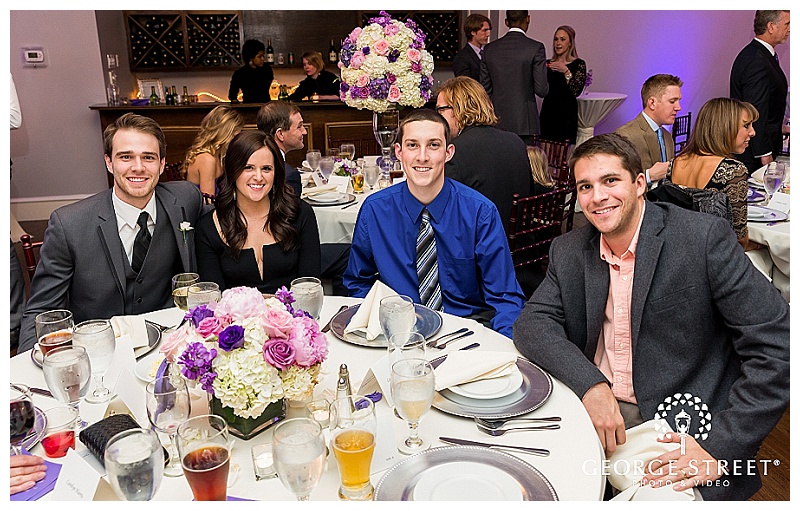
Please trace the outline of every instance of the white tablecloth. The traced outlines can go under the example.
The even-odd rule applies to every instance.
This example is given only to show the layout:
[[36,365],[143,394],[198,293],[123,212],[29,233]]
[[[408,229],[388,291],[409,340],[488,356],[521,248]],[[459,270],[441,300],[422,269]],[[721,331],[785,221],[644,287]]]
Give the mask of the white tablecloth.
[[343,206],[314,206],[314,212],[316,217],[321,243],[351,243],[355,225],[359,209],[365,198],[371,193],[368,187],[365,186],[366,190],[363,194],[354,194],[356,198],[356,204]]
[[769,272],[768,276],[771,277],[773,283],[788,302],[790,298],[790,235],[791,225],[789,221],[773,223],[747,222],[750,240],[767,246],[772,265],[771,269],[767,268],[765,272]]
[[[552,484],[561,500],[599,500],[603,495],[604,479],[600,473],[602,450],[595,431],[579,399],[561,382],[555,380],[552,395],[543,406],[528,415],[541,417],[557,415],[562,417],[560,430],[549,431],[515,432],[495,440],[502,443],[548,448],[552,454],[548,457],[520,454],[516,455],[536,467]],[[293,495],[276,479],[255,481],[250,454],[251,445],[271,441],[271,428],[247,442],[237,439],[233,448],[233,462],[240,466],[237,482],[227,490],[229,496],[258,500],[294,500]],[[358,388],[369,366],[385,354],[384,350],[353,345],[337,339],[329,332],[330,354],[323,366],[321,381],[314,392],[318,396],[326,389],[335,390],[338,368],[341,363],[348,364],[354,390]],[[454,416],[432,409],[423,419],[420,426],[420,435],[431,440],[434,447],[445,445],[437,439],[441,435],[490,442],[495,438],[478,431],[472,420]],[[476,331],[475,335],[453,343],[446,350],[457,349],[477,340],[483,350],[516,351],[510,340],[472,321],[445,314],[441,333],[453,331],[465,325]],[[10,381],[46,388],[41,370],[32,363],[28,351],[10,360]],[[318,486],[311,495],[311,500],[338,500],[339,477],[334,457],[329,455],[328,465]],[[170,478],[165,477],[154,500],[192,500],[192,494],[184,477]],[[320,323],[325,324],[341,305],[359,303],[358,299],[326,296]],[[164,325],[172,325],[180,320],[182,312],[177,309],[168,309],[149,314],[152,320]],[[403,420],[392,418],[396,440],[406,437],[407,427]],[[192,415],[206,413],[203,399],[194,399]],[[33,398],[39,407],[48,406],[53,400],[38,395]],[[378,414],[391,414],[383,400],[378,403]],[[91,407],[104,406],[81,403],[82,416]],[[382,473],[372,475],[372,485],[377,485]],[[34,454],[44,455],[40,444],[32,449]],[[429,358],[438,357],[441,352],[435,351]],[[78,451],[86,449],[78,442]],[[141,386],[144,401],[144,382]]]
[[594,127],[606,116],[620,105],[628,96],[620,93],[596,92],[588,92],[578,96],[578,130],[576,142],[576,146],[589,139],[594,135]]

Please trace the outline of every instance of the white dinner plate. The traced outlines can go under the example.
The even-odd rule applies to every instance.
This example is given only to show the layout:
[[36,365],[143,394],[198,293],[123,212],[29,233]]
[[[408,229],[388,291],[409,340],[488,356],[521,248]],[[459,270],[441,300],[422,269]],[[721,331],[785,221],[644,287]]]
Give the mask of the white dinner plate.
[[776,210],[761,206],[752,205],[748,205],[748,221],[753,222],[775,222],[789,219],[786,213]]
[[498,399],[510,395],[520,388],[523,382],[523,378],[521,373],[518,368],[514,366],[511,374],[495,378],[491,378],[449,387],[448,390],[456,394],[473,399]]
[[341,201],[347,199],[347,194],[336,192],[328,192],[307,197],[307,200],[315,202],[324,203],[331,203]]
[[161,363],[165,358],[164,354],[159,351],[151,353],[137,361],[134,370],[136,376],[142,381],[146,383],[153,381],[157,370]]
[[413,493],[414,501],[523,501],[520,485],[514,477],[504,470],[483,463],[473,462],[453,462],[432,467],[424,472],[414,488]]
[[752,177],[751,176],[748,180],[749,185],[754,188],[760,190],[764,190],[765,188],[763,182]]

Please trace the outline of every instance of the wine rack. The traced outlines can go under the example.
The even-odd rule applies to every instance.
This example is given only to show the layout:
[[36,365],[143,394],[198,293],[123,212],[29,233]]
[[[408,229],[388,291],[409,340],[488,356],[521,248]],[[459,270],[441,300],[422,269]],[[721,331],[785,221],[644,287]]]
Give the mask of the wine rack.
[[203,12],[194,11],[150,12],[125,12],[131,67],[131,71],[211,69],[236,69],[242,65],[240,52],[242,31],[240,13],[215,11]]
[[[387,11],[393,18],[399,21],[406,21],[410,17],[426,35],[425,49],[431,53],[435,63],[451,63],[460,49],[459,43],[460,37],[460,11]],[[370,19],[378,16],[379,12],[361,12],[361,27],[368,25]]]

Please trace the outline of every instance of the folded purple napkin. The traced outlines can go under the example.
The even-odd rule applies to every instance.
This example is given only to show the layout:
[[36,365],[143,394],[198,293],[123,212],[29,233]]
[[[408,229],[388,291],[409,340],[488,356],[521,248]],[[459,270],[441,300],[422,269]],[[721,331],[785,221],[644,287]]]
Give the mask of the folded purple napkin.
[[[54,489],[57,479],[61,469],[61,464],[50,462],[45,459],[44,463],[46,467],[46,473],[45,478],[37,482],[35,486],[26,491],[20,492],[10,496],[10,501],[32,501],[37,500]],[[31,453],[23,448],[22,453],[29,455]]]

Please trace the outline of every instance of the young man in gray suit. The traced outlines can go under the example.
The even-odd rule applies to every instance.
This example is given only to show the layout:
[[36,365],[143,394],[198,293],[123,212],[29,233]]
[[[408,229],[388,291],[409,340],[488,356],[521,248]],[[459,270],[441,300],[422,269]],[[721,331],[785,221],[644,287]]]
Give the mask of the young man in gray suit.
[[532,145],[532,136],[540,134],[539,117],[536,96],[543,98],[549,93],[546,70],[546,55],[544,45],[540,42],[529,38],[525,35],[531,20],[527,10],[508,10],[506,14],[505,24],[509,29],[508,33],[496,41],[489,43],[484,47],[480,67],[480,81],[492,100],[496,114],[499,118],[498,128],[513,132],[520,136],[527,145]]
[[[576,148],[569,163],[575,174],[579,201],[590,224],[559,237],[552,244],[547,274],[514,325],[514,342],[521,353],[570,387],[581,398],[608,456],[627,440],[625,429],[654,418],[664,402],[676,395],[692,394],[708,407],[712,427],[703,438],[700,419],[694,417],[683,448],[678,434],[662,440],[672,448],[647,467],[643,484],[673,484],[673,489],[698,488],[703,499],[747,499],[760,488],[759,470],[748,469],[762,442],[781,417],[789,402],[789,308],[777,291],[752,265],[727,223],[719,217],[685,210],[670,204],[645,202],[646,183],[636,149],[627,139],[614,133],[594,137]],[[727,474],[719,470],[727,462]]]
[[114,186],[108,190],[56,210],[51,214],[40,252],[40,259],[31,286],[31,294],[22,322],[19,351],[30,349],[36,344],[35,317],[42,312],[55,309],[70,309],[75,323],[91,319],[106,319],[119,315],[134,315],[170,307],[173,303],[171,293],[171,277],[178,273],[196,271],[193,227],[202,212],[202,197],[196,186],[186,182],[157,183],[164,169],[166,141],[159,124],[147,117],[126,113],[106,128],[103,139],[106,167],[114,177]]

